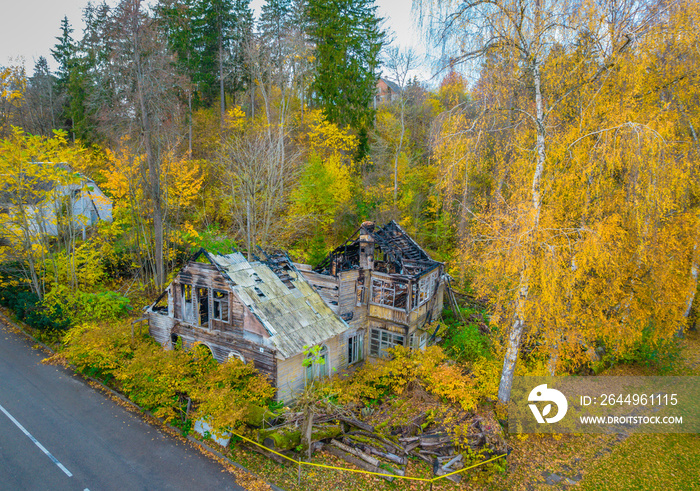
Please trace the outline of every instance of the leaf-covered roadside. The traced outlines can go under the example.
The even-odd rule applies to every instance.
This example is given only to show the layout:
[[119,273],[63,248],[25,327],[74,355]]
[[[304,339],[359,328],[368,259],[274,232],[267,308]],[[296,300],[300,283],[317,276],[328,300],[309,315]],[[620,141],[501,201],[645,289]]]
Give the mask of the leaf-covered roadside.
[[113,323],[84,324],[70,330],[64,338],[64,355],[80,372],[106,381],[122,392],[134,402],[169,423],[180,426],[187,431],[192,420],[200,415],[208,417],[211,425],[216,428],[237,427],[270,403],[274,392],[266,377],[262,376],[252,366],[235,359],[219,365],[207,350],[197,349],[186,351],[181,349],[165,350],[148,336],[138,335],[132,339],[130,322]]

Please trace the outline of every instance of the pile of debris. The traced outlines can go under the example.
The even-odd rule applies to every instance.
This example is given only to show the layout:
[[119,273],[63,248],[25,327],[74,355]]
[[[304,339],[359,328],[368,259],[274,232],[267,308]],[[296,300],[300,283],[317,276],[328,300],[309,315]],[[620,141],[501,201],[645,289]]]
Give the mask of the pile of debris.
[[[445,475],[460,469],[474,461],[475,454],[479,454],[478,460],[506,453],[507,449],[502,429],[492,412],[470,413],[453,410],[448,417],[439,422],[423,410],[411,419],[400,418],[401,423],[392,423],[389,411],[383,413],[388,419],[375,425],[359,419],[364,415],[331,414],[315,415],[311,433],[309,454],[321,450],[336,456],[362,469],[372,472],[404,476],[411,456],[429,463],[435,476]],[[292,452],[301,450],[303,429],[306,423],[302,413],[288,413],[283,424],[258,431],[258,439],[264,446],[279,452]],[[459,482],[461,475],[453,475],[446,478]],[[376,420],[376,413],[372,417],[364,411],[365,419]],[[394,477],[386,476],[390,482]]]

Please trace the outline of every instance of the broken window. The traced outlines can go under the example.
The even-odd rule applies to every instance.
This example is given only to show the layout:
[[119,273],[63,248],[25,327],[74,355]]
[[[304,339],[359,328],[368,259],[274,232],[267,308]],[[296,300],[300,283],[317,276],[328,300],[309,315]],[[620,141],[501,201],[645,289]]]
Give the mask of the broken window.
[[209,289],[204,287],[197,287],[196,290],[197,297],[197,301],[199,308],[199,314],[198,318],[200,326],[209,327]]
[[192,298],[192,286],[188,284],[181,284],[182,314],[182,319],[187,322],[194,323],[194,314]]
[[364,303],[364,295],[365,291],[364,280],[364,274],[359,274],[356,284],[356,305],[359,306]]
[[372,328],[370,334],[370,354],[375,357],[388,357],[389,355],[388,350],[396,346],[403,346],[405,337],[403,335],[394,333],[384,329],[380,329]]
[[357,362],[361,360],[363,355],[363,333],[358,333],[348,338],[348,364],[352,364]]
[[306,370],[305,374],[307,383],[317,379],[321,379],[328,376],[328,364],[329,366],[328,348],[324,345],[317,354],[311,353],[307,354],[306,359]]
[[435,293],[438,282],[438,271],[434,271],[434,272],[419,279],[417,289],[417,296],[416,293],[416,288],[414,283],[413,308],[417,307],[428,301]]
[[229,294],[226,292],[217,290],[213,290],[213,319],[218,321],[229,322]]
[[376,304],[383,305],[403,310],[406,310],[408,295],[408,283],[402,280],[387,280],[376,278],[372,278],[372,302]]

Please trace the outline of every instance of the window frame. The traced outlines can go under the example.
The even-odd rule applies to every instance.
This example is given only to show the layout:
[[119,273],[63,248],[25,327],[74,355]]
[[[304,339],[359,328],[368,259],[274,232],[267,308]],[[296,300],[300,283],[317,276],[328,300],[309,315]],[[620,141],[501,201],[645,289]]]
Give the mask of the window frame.
[[[308,366],[304,367],[304,371],[305,383],[310,383],[316,380],[321,380],[328,376],[330,370],[329,363],[330,365],[329,348],[324,344],[319,352],[318,356],[324,360],[324,364],[316,364],[312,363]],[[312,357],[310,353],[303,359],[308,359]],[[318,367],[318,371],[314,373],[316,367]]]
[[370,328],[370,356],[378,358],[386,358],[390,356],[388,350],[396,346],[405,346],[406,336],[383,328],[375,327]]
[[348,337],[347,344],[348,362],[348,366],[359,362],[363,360],[364,356],[364,332],[356,332]]
[[[230,295],[228,291],[215,289],[211,289],[212,305],[212,314],[211,319],[222,322],[229,323],[230,321]],[[217,294],[222,294],[223,296],[217,299]]]

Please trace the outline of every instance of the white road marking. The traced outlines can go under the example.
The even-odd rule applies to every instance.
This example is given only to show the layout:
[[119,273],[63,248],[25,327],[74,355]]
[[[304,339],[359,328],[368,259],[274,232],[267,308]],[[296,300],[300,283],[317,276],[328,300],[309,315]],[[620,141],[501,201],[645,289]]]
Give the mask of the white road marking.
[[1,405],[0,406],[0,410],[43,452],[69,477],[73,477],[69,470],[64,466],[33,436]]

